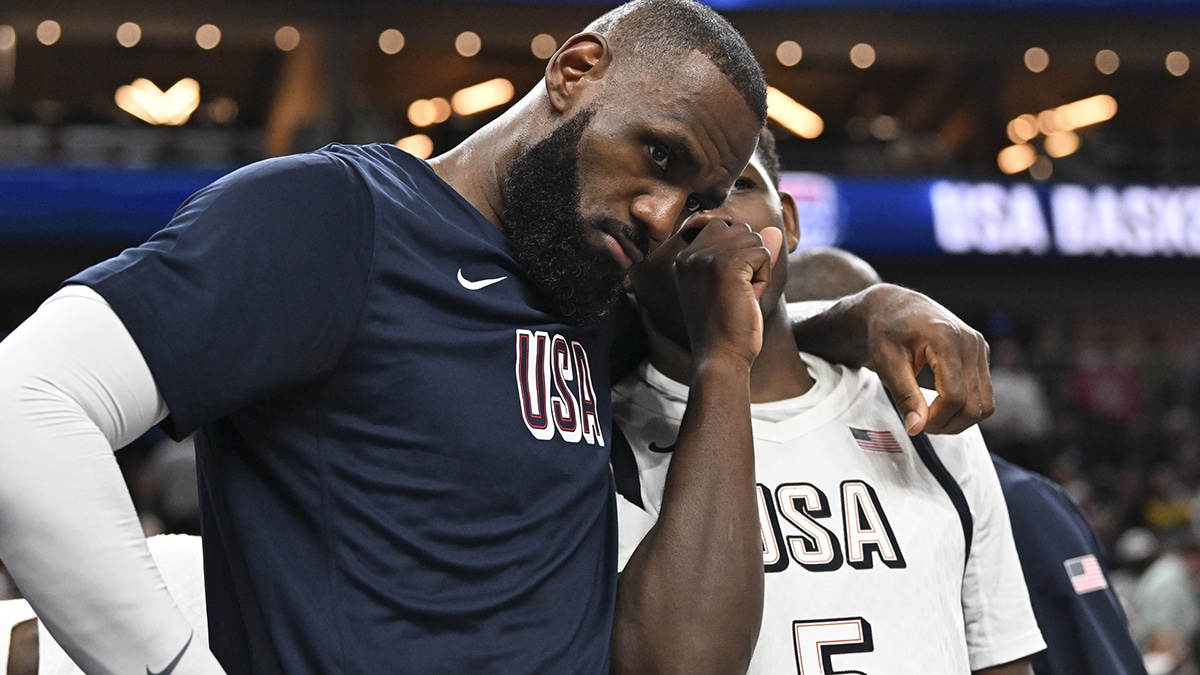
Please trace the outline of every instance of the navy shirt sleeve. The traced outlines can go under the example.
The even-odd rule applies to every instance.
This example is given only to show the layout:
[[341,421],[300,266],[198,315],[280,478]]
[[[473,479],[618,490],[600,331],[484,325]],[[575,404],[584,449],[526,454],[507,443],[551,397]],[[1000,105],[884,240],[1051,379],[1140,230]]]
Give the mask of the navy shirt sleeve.
[[202,424],[321,376],[335,364],[353,332],[365,291],[373,247],[373,213],[370,196],[356,172],[334,154],[318,152],[263,161],[231,173],[188,198],[166,227],[142,245],[82,272],[65,282],[89,285],[108,301],[129,330],[145,358],[171,412],[163,427],[174,438],[182,438]]
[[[1037,675],[1108,675],[1145,674],[1142,658],[1131,637],[1124,612],[1107,581],[1107,566],[1102,546],[1086,518],[1062,488],[1045,478],[993,456],[1008,506],[1015,540],[1034,611],[1048,648],[1030,658]],[[1067,566],[1068,561],[1091,555],[1104,571],[1105,584],[1092,590],[1076,589]]]

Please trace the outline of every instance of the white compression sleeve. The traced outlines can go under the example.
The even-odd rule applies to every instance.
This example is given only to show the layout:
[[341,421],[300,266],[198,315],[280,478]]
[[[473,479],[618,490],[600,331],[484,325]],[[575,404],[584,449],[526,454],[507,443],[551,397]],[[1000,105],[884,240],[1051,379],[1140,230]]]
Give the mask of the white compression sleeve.
[[168,412],[140,351],[119,318],[98,294],[82,286],[68,286],[54,295],[0,344],[0,521],[0,556],[38,615],[75,661],[88,673],[197,673],[222,672],[204,645],[189,644],[193,631],[173,602],[151,558],[133,504],[113,454],[166,416]]

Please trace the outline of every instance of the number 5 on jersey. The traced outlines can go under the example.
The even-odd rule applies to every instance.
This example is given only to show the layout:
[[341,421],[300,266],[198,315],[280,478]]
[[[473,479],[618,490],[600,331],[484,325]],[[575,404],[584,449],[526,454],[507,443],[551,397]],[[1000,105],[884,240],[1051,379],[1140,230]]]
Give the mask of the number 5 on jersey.
[[833,655],[868,652],[873,651],[873,638],[870,624],[860,616],[847,618],[825,619],[793,622],[798,671],[800,675],[868,675],[859,670],[834,670],[832,659]]

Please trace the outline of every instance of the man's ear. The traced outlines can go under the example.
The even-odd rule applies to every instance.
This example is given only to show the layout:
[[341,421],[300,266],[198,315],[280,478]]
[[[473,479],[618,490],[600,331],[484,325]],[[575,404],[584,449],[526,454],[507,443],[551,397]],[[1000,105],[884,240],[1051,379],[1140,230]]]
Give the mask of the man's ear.
[[788,253],[794,252],[798,245],[800,240],[800,227],[797,209],[794,199],[789,193],[781,191],[779,193]]
[[565,112],[577,104],[584,96],[589,81],[597,79],[604,71],[610,62],[609,46],[605,37],[596,33],[586,32],[571,36],[550,59],[545,72],[545,84],[551,105],[560,113]]

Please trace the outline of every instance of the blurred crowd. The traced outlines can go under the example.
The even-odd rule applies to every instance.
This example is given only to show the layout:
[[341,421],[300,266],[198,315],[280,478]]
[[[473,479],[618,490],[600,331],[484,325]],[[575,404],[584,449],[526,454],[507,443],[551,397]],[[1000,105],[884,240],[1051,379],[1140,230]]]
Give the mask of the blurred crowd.
[[993,453],[1046,475],[1063,486],[1084,511],[1106,547],[1114,587],[1129,615],[1131,627],[1151,673],[1195,673],[1200,646],[1200,600],[1196,593],[1200,575],[1200,322],[1164,318],[1154,322],[1143,319],[1059,321],[1044,318],[1027,325],[997,312],[982,326],[991,346],[996,413],[980,425]]

